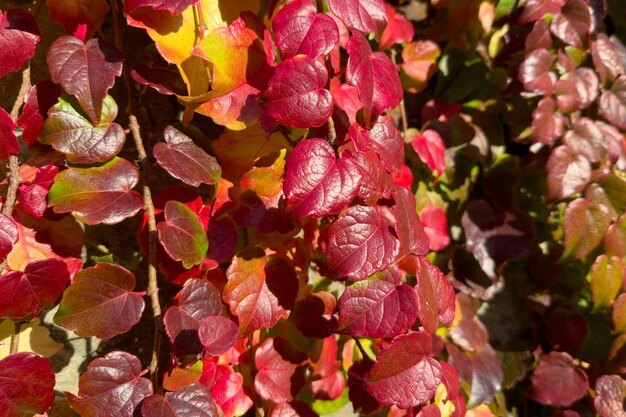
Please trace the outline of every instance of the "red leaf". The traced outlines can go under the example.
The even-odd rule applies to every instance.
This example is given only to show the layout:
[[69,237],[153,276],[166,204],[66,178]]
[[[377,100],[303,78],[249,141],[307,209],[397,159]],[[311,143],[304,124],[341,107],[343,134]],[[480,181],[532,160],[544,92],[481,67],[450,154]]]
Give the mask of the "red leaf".
[[0,293],[12,296],[0,298],[0,317],[23,320],[38,316],[43,310],[54,307],[68,284],[70,277],[66,263],[56,259],[47,259],[30,263],[23,272],[19,271],[12,271],[0,277]]
[[195,383],[176,392],[167,392],[164,397],[160,395],[154,394],[144,399],[141,406],[141,412],[144,417],[218,417],[220,414],[208,389],[198,383]]
[[549,94],[553,91],[556,80],[556,74],[551,71],[553,60],[552,54],[546,49],[536,49],[527,55],[525,59],[520,66],[519,71],[519,79],[524,84],[524,88],[529,91],[545,94]]
[[274,31],[276,45],[280,51],[283,59],[288,59],[300,54],[307,55],[312,58],[316,58],[321,55],[328,55],[339,41],[339,31],[336,23],[331,17],[323,13],[318,13],[315,4],[309,0],[296,0],[282,7],[273,20],[272,27]]
[[425,259],[421,257],[416,257],[416,278],[417,282],[415,288],[417,295],[417,315],[422,325],[427,332],[434,334],[440,322],[447,325],[453,321],[455,313],[455,306],[456,298],[454,290],[448,279],[444,276],[440,269],[430,263]]
[[563,115],[556,111],[556,102],[551,98],[548,97],[541,100],[532,114],[533,119],[531,124],[533,140],[544,143],[550,143],[562,136],[564,119]]
[[296,57],[284,60],[276,68],[276,72],[269,81],[268,88],[262,95],[263,105],[266,111],[280,124],[305,128],[320,126],[325,123],[331,115],[333,110],[333,101],[331,93],[324,88],[328,80],[328,73],[324,64],[307,56],[296,56]]
[[525,3],[523,12],[520,21],[524,23],[535,21],[543,18],[547,14],[558,14],[565,2],[565,0],[529,0]]
[[66,33],[74,35],[83,41],[87,38],[91,37],[95,34],[96,30],[100,28],[110,11],[109,4],[106,0],[91,0],[87,3],[82,0],[46,0],[46,4],[51,20],[56,23],[63,25]]
[[89,168],[70,168],[57,175],[48,195],[49,203],[56,213],[74,212],[78,219],[87,224],[114,224],[134,215],[143,207],[143,200],[140,194],[131,189],[138,183],[138,172],[134,165],[126,160],[116,157],[101,165]]
[[393,405],[400,408],[411,408],[425,403],[434,397],[436,388],[441,382],[441,365],[434,359],[430,357],[432,345],[431,337],[428,333],[413,332],[394,338],[388,347],[378,354],[377,360],[366,377],[365,389],[381,404],[385,406]]
[[18,229],[15,223],[11,218],[4,215],[5,214],[0,214],[0,262],[5,260],[12,249],[14,244],[18,241],[19,235]]
[[378,206],[374,207],[354,206],[347,209],[343,215],[330,226],[327,254],[327,262],[329,269],[329,274],[336,277],[347,277],[352,280],[358,281],[366,278],[374,273],[385,269],[392,264],[400,249],[400,241],[391,233],[391,222],[389,214],[385,207]]
[[131,292],[135,287],[135,278],[133,274],[119,265],[103,262],[93,267],[87,268],[75,274],[72,283],[65,292],[58,310],[54,317],[54,322],[60,326],[73,331],[79,336],[84,337],[96,336],[102,339],[107,339],[127,331],[139,321],[144,308],[143,293]]
[[401,247],[401,251],[404,255],[409,254],[425,255],[428,251],[429,243],[417,213],[415,197],[409,189],[399,186],[394,194],[395,206],[392,208],[395,219],[395,228]]
[[342,331],[350,335],[360,337],[380,338],[393,337],[412,327],[417,317],[418,307],[416,294],[412,287],[404,284],[398,285],[382,279],[374,278],[352,284],[346,289],[338,300],[339,318],[339,325]]
[[47,165],[38,169],[35,178],[31,184],[27,183],[20,185],[18,199],[21,208],[28,214],[38,219],[42,218],[47,207],[47,195],[56,175],[59,171],[59,167],[55,165]]
[[340,18],[349,29],[367,33],[373,32],[377,39],[387,24],[387,17],[385,8],[385,4],[383,0],[330,0],[329,5],[331,10],[336,16]]
[[0,160],[8,160],[9,154],[16,154],[20,152],[19,144],[14,132],[16,126],[10,115],[2,108],[0,106]]
[[184,204],[177,201],[170,200],[165,205],[164,209],[165,221],[157,223],[158,236],[159,240],[170,257],[177,261],[182,261],[183,267],[187,269],[202,262],[208,250],[208,241],[206,233],[196,214]]
[[202,375],[200,382],[211,390],[211,394],[223,412],[225,417],[242,416],[252,407],[253,403],[248,394],[244,391],[243,384],[243,377],[239,372],[234,372],[230,366],[222,364],[217,364],[205,360],[204,363]]
[[439,207],[429,204],[423,208],[420,214],[420,220],[423,226],[425,234],[429,242],[429,249],[432,251],[437,251],[446,247],[450,242],[447,224],[447,219],[445,211]]
[[389,115],[378,117],[376,122],[368,131],[357,124],[351,125],[349,131],[350,136],[358,150],[364,152],[371,150],[378,154],[386,170],[390,172],[401,169],[404,161],[404,142],[401,134],[397,128],[394,119]]
[[[396,107],[400,102],[403,96],[403,89],[395,66],[388,56],[380,52],[373,53],[367,40],[357,31],[350,39],[346,47],[349,55],[346,72],[346,79],[349,84],[356,86],[360,99],[364,104],[364,116],[365,126],[370,127],[385,110]],[[360,4],[356,1],[350,1],[350,4]]]
[[179,304],[169,308],[164,315],[164,322],[166,331],[175,351],[183,356],[187,354],[197,354],[201,352],[203,347],[199,338],[198,331],[202,320],[211,316],[225,316],[226,312],[219,291],[211,282],[200,279],[190,279],[177,296]]
[[552,33],[564,42],[574,46],[579,49],[584,49],[592,24],[592,17],[587,3],[582,0],[568,0],[561,9],[559,13],[555,16],[550,27]]
[[201,321],[198,331],[200,340],[205,349],[206,353],[210,356],[218,356],[222,354],[232,347],[237,340],[238,334],[238,326],[231,320],[222,316],[208,316]]
[[115,47],[99,39],[90,39],[86,44],[72,36],[62,36],[51,45],[47,58],[48,65],[52,79],[55,83],[60,84],[67,93],[76,97],[84,111],[90,118],[94,125],[99,123],[102,110],[102,103],[109,89],[113,86],[116,76],[120,76],[122,71],[122,55]]
[[80,378],[78,396],[65,391],[65,395],[74,410],[83,416],[98,417],[132,417],[141,402],[153,393],[153,388],[150,380],[142,377],[141,363],[138,358],[126,352],[114,351],[94,360],[88,365],[87,370]]
[[277,257],[269,259],[263,250],[257,247],[251,247],[241,252],[235,257],[227,271],[228,280],[222,294],[224,301],[229,304],[231,313],[237,316],[239,320],[239,327],[242,334],[247,334],[255,330],[273,327],[279,319],[288,317],[289,311],[294,308],[298,284],[294,268],[288,260]]
[[581,67],[576,69],[571,80],[574,82],[576,90],[579,108],[584,109],[590,106],[596,99],[599,92],[600,84],[596,72],[589,68],[585,67]]
[[60,95],[60,90],[55,84],[47,80],[39,82],[29,90],[25,98],[25,104],[21,114],[17,121],[17,125],[23,128],[22,139],[30,146],[34,145],[37,141],[39,135],[48,116],[48,111],[57,101]]
[[329,144],[322,139],[315,138],[301,141],[292,152],[287,160],[283,187],[288,203],[288,207],[298,217],[308,216],[319,217],[338,212],[345,208],[357,194],[361,179],[360,171],[352,158],[344,156],[336,160],[335,152]]
[[196,4],[200,0],[124,0],[124,12],[129,13],[141,7],[149,7],[155,10],[164,10],[169,12],[173,15],[178,15],[191,6]]
[[265,400],[279,403],[293,400],[292,385],[291,379],[295,374],[298,362],[293,363],[278,343],[287,342],[278,338],[268,338],[255,350],[255,365],[258,371],[254,378],[254,386],[256,393]]
[[577,154],[574,150],[567,146],[559,146],[553,150],[547,163],[548,179],[548,198],[553,200],[566,198],[583,190],[591,178],[591,164],[583,155]]
[[312,410],[310,405],[304,402],[300,401],[294,401],[290,402],[283,402],[277,405],[273,408],[271,412],[270,417],[317,417],[317,414]]
[[388,23],[384,30],[380,40],[379,49],[384,50],[390,48],[393,44],[405,42],[410,42],[414,36],[414,29],[412,23],[403,16],[402,14],[398,13],[392,5],[385,3],[386,14]]
[[599,107],[600,112],[605,119],[611,123],[622,129],[626,129],[626,76],[621,76],[614,81],[610,89],[601,94]]
[[624,408],[624,400],[626,397],[626,381],[617,375],[601,375],[596,382],[595,387],[597,394],[594,400],[594,406],[600,417],[622,417],[626,415],[626,411]]
[[36,46],[40,39],[40,34],[35,19],[30,13],[22,9],[16,8],[7,10],[4,15],[0,9],[0,78],[23,67],[26,62],[34,56]]
[[55,378],[49,361],[33,353],[22,352],[7,356],[0,361],[0,403],[2,407],[2,415],[8,417],[22,417],[31,416],[35,413],[44,413],[53,405]]
[[554,351],[541,357],[539,364],[531,377],[531,385],[526,393],[531,399],[545,405],[557,407],[567,407],[583,397],[586,393],[589,387],[587,375],[583,370],[574,367],[573,362],[573,358],[567,353]]
[[366,204],[371,205],[375,204],[380,198],[390,198],[393,186],[393,179],[386,171],[383,166],[378,155],[373,151],[368,151],[364,152],[358,152],[353,155],[355,161],[358,165],[362,178],[359,189],[358,195],[363,198]]
[[212,185],[219,181],[221,174],[221,169],[216,159],[208,154],[201,148],[196,145],[188,136],[171,126],[167,126],[164,132],[165,143],[160,142],[155,145],[153,149],[154,156],[160,166],[164,168],[171,175],[189,185],[197,187],[202,183]]
[[594,65],[597,72],[600,78],[604,83],[607,79],[613,80],[626,73],[626,60],[624,56],[624,46],[619,39],[613,36],[609,37],[604,33],[598,33],[595,41],[591,42],[591,52]]
[[435,130],[426,129],[422,135],[418,134],[414,135],[411,141],[411,145],[420,158],[432,171],[437,171],[437,178],[442,174],[446,167],[445,160],[445,145],[439,134]]

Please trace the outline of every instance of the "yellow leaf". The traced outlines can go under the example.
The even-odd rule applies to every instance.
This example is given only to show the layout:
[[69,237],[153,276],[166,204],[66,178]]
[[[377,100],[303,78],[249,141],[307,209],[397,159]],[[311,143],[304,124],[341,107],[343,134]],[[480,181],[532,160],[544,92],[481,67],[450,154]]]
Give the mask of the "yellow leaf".
[[[40,319],[35,319],[29,323],[22,325],[20,333],[18,348],[18,352],[33,352],[43,357],[51,357],[63,348],[63,344],[58,343],[51,339],[48,329],[40,325]],[[10,352],[10,346],[11,336],[14,331],[14,322],[8,319],[0,323],[0,359],[7,357]]]

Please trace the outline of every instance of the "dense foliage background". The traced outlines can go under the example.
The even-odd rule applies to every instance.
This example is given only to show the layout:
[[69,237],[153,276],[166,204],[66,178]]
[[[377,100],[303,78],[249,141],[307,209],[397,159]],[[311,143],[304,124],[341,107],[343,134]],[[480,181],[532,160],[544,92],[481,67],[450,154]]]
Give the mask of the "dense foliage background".
[[[624,259],[626,252],[626,4],[618,0],[293,0],[42,0],[4,1],[0,8],[0,157],[6,163],[0,230],[0,416],[212,416],[270,415],[276,417],[361,413],[392,417],[519,416],[626,416],[626,307]],[[55,377],[61,374],[54,328],[105,341],[95,358],[85,358],[74,392],[55,391]]]

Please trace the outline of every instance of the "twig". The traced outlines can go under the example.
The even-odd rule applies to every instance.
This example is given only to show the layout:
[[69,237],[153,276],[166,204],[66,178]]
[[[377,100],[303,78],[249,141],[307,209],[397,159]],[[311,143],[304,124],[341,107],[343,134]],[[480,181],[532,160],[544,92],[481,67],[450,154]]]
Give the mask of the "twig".
[[[138,121],[133,112],[132,84],[128,72],[128,68],[125,64],[123,77],[127,88],[128,100],[127,110],[129,118],[129,127],[135,143],[142,175],[142,185],[144,208],[148,216],[148,232],[149,236],[148,257],[148,286],[147,293],[150,298],[155,328],[151,361],[149,368],[151,379],[156,392],[158,385],[158,379],[159,361],[163,323],[162,313],[159,298],[159,292],[156,263],[157,242],[158,242],[155,211],[150,188],[150,163],[143,142]],[[118,21],[118,13],[116,0],[112,0],[112,7],[114,18],[115,41],[118,48],[123,52],[122,39]]]
[[370,357],[370,356],[365,350],[360,341],[357,337],[353,337],[353,338],[363,357],[364,358],[366,358],[373,362],[374,362],[374,359]]
[[[401,119],[402,123],[403,133],[403,137],[406,137],[407,135],[408,128],[408,124],[406,108],[404,97],[403,97],[400,102]],[[395,49],[391,49],[391,54],[392,62],[393,62],[396,67],[397,65],[397,53]]]
[[330,145],[334,145],[336,141],[337,137],[334,121],[331,116],[328,120],[327,122],[328,128],[328,141]]
[[22,323],[21,321],[16,321],[14,324],[14,332],[11,337],[10,351],[10,355],[18,353],[19,343],[19,335],[21,331]]

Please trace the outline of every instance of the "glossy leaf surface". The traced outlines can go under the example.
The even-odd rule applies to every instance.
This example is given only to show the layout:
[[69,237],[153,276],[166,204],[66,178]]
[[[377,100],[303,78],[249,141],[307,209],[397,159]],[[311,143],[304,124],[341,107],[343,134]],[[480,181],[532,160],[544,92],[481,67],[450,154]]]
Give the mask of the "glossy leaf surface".
[[0,260],[4,261],[12,250],[13,246],[18,240],[19,234],[17,226],[14,221],[10,218],[2,214],[0,217]]
[[169,392],[165,394],[165,397],[155,394],[145,398],[141,405],[141,412],[144,417],[188,417],[192,416],[201,417],[218,417],[220,414],[211,395],[210,391],[197,382],[176,392]]
[[330,0],[329,4],[331,11],[341,19],[348,28],[365,33],[369,33],[373,32],[378,37],[385,27],[387,23],[387,17],[384,2],[380,0]]
[[134,165],[126,160],[116,157],[99,166],[88,168],[70,168],[62,172],[55,177],[55,182],[51,188],[48,197],[49,205],[58,213],[73,212],[80,221],[89,224],[114,224],[134,215],[143,207],[143,201],[141,195],[131,189],[138,183],[138,172]]
[[349,129],[350,136],[358,150],[364,152],[371,150],[377,153],[386,169],[390,172],[401,169],[404,159],[404,143],[400,131],[398,130],[392,117],[387,115],[379,117],[371,129],[367,130],[361,127],[357,124],[353,124]]
[[171,200],[166,203],[164,209],[165,221],[158,223],[157,227],[159,240],[165,249],[169,256],[178,261],[182,261],[183,265],[187,269],[202,262],[208,250],[208,241],[206,233],[199,220],[197,215],[184,204],[177,201]]
[[0,10],[0,79],[7,74],[21,69],[27,61],[31,59],[34,55],[36,46],[40,39],[40,34],[34,17],[29,13],[22,9],[15,8],[7,10],[3,13]]
[[600,111],[604,118],[621,129],[626,129],[626,76],[621,76],[612,84],[611,88],[603,93],[600,98]]
[[0,159],[7,160],[9,155],[19,153],[19,144],[14,132],[16,126],[10,115],[2,108],[0,108]]
[[65,291],[59,309],[54,317],[55,323],[83,337],[95,336],[106,339],[127,331],[140,320],[144,308],[143,293],[131,292],[135,287],[135,278],[133,274],[121,266],[109,263],[103,262],[75,274],[72,285]]
[[594,406],[601,417],[621,417],[626,415],[624,408],[623,402],[626,397],[626,381],[617,375],[603,375],[596,381],[595,388],[598,395],[594,400]]
[[263,399],[277,403],[285,402],[292,400],[293,396],[291,390],[292,386],[291,379],[296,371],[297,363],[292,363],[284,350],[283,346],[286,341],[283,339],[276,339],[268,338],[258,347],[255,353],[255,364],[258,371],[254,378],[254,386],[255,390]]
[[395,219],[395,226],[396,234],[400,241],[402,253],[407,254],[411,254],[424,255],[428,252],[429,242],[417,213],[415,197],[412,192],[403,187],[398,187],[394,194],[395,206],[393,206],[393,212]]
[[43,413],[51,407],[54,397],[55,378],[49,361],[33,353],[21,352],[6,357],[0,360],[0,403],[3,415],[10,417],[27,417],[39,413]]
[[225,317],[221,316],[208,316],[201,321],[198,331],[200,340],[208,355],[213,356],[218,356],[225,352],[233,346],[237,340],[239,330],[237,324]]
[[50,81],[44,80],[30,88],[25,98],[25,104],[21,114],[17,121],[17,125],[23,128],[22,139],[31,146],[36,143],[45,121],[48,115],[48,111],[53,105],[57,104],[60,91],[58,87]]

